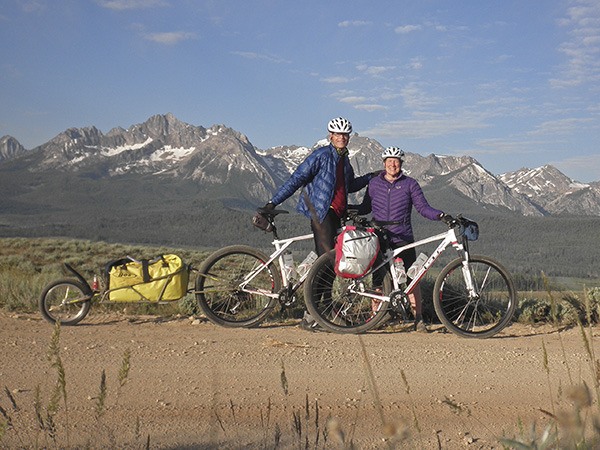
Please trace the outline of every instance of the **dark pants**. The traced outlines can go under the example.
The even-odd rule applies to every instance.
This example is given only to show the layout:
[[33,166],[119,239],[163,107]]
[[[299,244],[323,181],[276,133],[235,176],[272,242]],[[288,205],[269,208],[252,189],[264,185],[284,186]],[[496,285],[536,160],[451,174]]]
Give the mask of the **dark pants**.
[[[335,238],[341,226],[341,220],[330,208],[322,223],[320,223],[316,220],[311,220],[311,228],[313,232],[315,245],[315,251],[319,257],[335,248]],[[335,278],[335,273],[331,270],[327,270],[321,274],[321,278],[317,281],[316,296],[316,302],[318,305],[318,309],[326,311],[329,307],[325,305],[331,305],[331,295],[333,282]]]
[[316,219],[311,220],[311,228],[313,232],[315,245],[315,252],[319,256],[333,249],[335,244],[335,238],[340,227],[341,229],[341,220],[330,208],[322,223],[319,223]]

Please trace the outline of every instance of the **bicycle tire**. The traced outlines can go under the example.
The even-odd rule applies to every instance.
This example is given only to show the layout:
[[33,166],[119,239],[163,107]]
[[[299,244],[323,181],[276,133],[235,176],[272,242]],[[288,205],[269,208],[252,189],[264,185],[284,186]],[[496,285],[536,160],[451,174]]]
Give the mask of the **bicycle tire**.
[[44,319],[53,324],[58,322],[62,325],[68,326],[75,325],[85,318],[90,309],[92,296],[80,281],[72,279],[60,279],[51,283],[45,287],[38,301],[38,306]]
[[467,290],[462,270],[462,259],[458,258],[448,263],[440,273],[435,282],[433,298],[434,308],[439,319],[448,330],[460,336],[470,338],[486,338],[494,336],[507,326],[513,317],[517,304],[517,297],[512,278],[508,271],[499,263],[493,259],[482,255],[474,255],[469,258],[469,265],[477,294],[477,299],[470,299]]
[[[388,302],[381,302],[376,313],[372,312],[372,299],[357,293],[349,293],[349,288],[354,280],[337,276],[334,270],[335,250],[331,251],[320,256],[314,263],[305,280],[304,291],[305,303],[308,311],[314,318],[317,323],[327,330],[338,333],[352,333],[356,334],[363,333],[378,327],[388,316]],[[387,295],[391,290],[390,276],[385,276],[383,290]],[[366,290],[370,289],[371,276],[367,276],[360,280]]]
[[[199,273],[196,279],[196,298],[200,307],[208,319],[214,323],[226,327],[251,327],[260,324],[270,314],[277,303],[279,299],[253,293],[244,292],[239,289],[240,282],[256,267],[268,261],[269,257],[252,247],[241,245],[224,247],[210,255],[199,267]],[[271,292],[279,292],[281,288],[281,277],[275,264],[271,263],[255,278],[249,286]]]

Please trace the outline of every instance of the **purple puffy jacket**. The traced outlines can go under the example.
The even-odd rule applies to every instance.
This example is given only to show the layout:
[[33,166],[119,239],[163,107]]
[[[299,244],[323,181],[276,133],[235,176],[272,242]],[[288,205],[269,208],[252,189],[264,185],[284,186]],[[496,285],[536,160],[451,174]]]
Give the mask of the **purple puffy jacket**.
[[430,206],[427,201],[418,182],[414,179],[403,174],[393,182],[388,181],[384,178],[385,170],[370,180],[363,202],[358,208],[360,214],[367,214],[371,211],[373,220],[381,222],[398,222],[398,224],[386,225],[390,240],[395,245],[414,242],[414,237],[411,222],[412,206],[424,217],[430,220],[439,220],[443,212]]

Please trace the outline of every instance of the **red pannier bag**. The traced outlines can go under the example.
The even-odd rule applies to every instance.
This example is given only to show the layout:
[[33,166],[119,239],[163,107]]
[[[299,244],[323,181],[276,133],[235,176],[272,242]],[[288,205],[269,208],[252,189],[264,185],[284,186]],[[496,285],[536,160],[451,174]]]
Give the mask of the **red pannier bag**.
[[362,276],[367,273],[374,263],[380,248],[379,240],[373,228],[362,228],[354,226],[345,226],[337,237],[335,248],[336,255],[334,268],[337,275],[346,278],[357,278]]

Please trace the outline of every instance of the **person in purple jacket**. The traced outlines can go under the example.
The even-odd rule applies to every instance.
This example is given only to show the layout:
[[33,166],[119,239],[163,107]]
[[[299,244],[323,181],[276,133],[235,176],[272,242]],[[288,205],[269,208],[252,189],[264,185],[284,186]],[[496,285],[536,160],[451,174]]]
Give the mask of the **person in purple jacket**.
[[[371,211],[373,220],[386,229],[389,244],[394,248],[414,242],[414,236],[411,221],[411,213],[413,207],[424,217],[430,220],[441,220],[446,216],[444,212],[434,208],[429,205],[418,182],[414,179],[402,173],[402,167],[404,152],[396,147],[387,147],[382,154],[384,169],[381,173],[370,180],[362,203],[358,208],[360,214],[367,214]],[[422,319],[421,293],[418,284],[409,296],[415,318],[415,329],[419,331],[427,331]],[[413,248],[404,251],[399,255],[403,260],[406,270],[416,261],[416,252]],[[374,273],[373,287],[381,286],[383,277],[382,273]],[[375,304],[375,308],[379,305]]]

